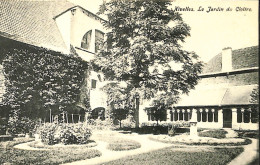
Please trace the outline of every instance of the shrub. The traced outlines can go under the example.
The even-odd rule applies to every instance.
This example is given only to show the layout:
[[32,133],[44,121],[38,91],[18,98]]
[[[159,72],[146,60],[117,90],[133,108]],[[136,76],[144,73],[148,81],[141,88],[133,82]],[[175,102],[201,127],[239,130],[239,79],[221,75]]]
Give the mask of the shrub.
[[258,139],[259,137],[259,132],[258,131],[250,130],[237,130],[236,132],[238,133],[238,137],[243,138],[254,138]]
[[97,119],[92,119],[88,120],[88,123],[87,123],[89,127],[93,130],[108,130],[115,129],[115,127],[112,120],[108,119],[103,120]]
[[227,132],[224,130],[208,130],[210,131],[200,132],[199,131],[199,136],[204,137],[209,137],[222,139],[220,138],[226,138],[226,136]]
[[40,126],[37,130],[37,131],[40,135],[43,142],[44,143],[50,145],[61,143],[66,144],[85,144],[89,142],[89,138],[91,135],[91,131],[88,127],[87,129],[87,125],[82,123],[73,124],[59,123],[61,124],[51,123],[47,123],[44,125]]
[[26,117],[23,117],[19,119],[16,117],[10,117],[8,121],[7,128],[8,133],[12,134],[12,135],[17,134],[21,134],[30,133],[30,135],[33,131],[36,124],[36,121],[34,120],[32,120]]
[[135,128],[135,122],[133,118],[134,117],[127,117],[126,119],[121,121],[121,128]]
[[167,133],[171,136],[172,136],[176,133],[183,133],[188,131],[189,123],[188,121],[176,121],[174,122],[160,122],[157,126],[157,123],[148,122],[144,122],[141,124],[141,128],[137,131],[140,133],[144,133],[145,134],[149,133],[158,134],[167,134]]

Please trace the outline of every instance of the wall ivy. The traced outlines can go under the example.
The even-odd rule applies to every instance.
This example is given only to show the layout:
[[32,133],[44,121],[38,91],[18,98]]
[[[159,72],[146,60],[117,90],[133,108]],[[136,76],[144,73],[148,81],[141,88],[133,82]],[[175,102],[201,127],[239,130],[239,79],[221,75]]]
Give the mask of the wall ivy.
[[80,91],[85,79],[85,72],[88,67],[87,63],[83,61],[78,57],[70,55],[66,55],[56,52],[51,51],[46,49],[29,46],[18,46],[7,48],[1,51],[5,57],[3,60],[3,68],[6,81],[5,82],[6,90],[3,101],[5,104],[11,106],[13,110],[19,111],[19,116],[26,116],[32,118],[44,117],[48,116],[50,109],[56,114],[73,109],[80,99]]

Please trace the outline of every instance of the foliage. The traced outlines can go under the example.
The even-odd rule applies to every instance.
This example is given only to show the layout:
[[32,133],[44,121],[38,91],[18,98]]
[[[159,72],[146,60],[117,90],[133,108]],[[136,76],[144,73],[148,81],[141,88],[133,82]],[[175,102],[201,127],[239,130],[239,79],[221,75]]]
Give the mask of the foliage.
[[199,132],[198,135],[202,137],[209,137],[222,139],[227,137],[226,136],[227,132],[224,130],[209,130],[207,131]]
[[257,130],[236,130],[237,134],[238,132],[238,137],[241,138],[252,138],[259,139],[259,131]]
[[165,148],[158,150],[146,153],[130,156],[116,160],[105,163],[103,164],[106,165],[120,165],[118,164],[133,165],[131,164],[139,165],[148,164],[153,165],[162,164],[169,165],[173,164],[178,165],[208,165],[210,161],[210,165],[220,165],[227,164],[233,159],[241,153],[243,152],[243,148],[242,147],[236,148],[218,148],[203,150],[198,150],[196,147],[196,151],[191,152],[191,149],[183,148],[177,148],[177,150],[172,147],[168,147],[170,148]]
[[84,73],[88,66],[78,57],[70,56],[40,48],[32,47],[28,47],[24,46],[1,50],[5,57],[3,61],[5,80],[6,91],[4,97],[4,103],[11,106],[13,110],[17,110],[19,112],[18,116],[27,116],[31,118],[46,117],[51,108],[52,112],[57,114],[70,108],[76,104],[79,100],[80,94],[80,89],[83,82],[85,74]]
[[23,139],[25,138],[9,142],[6,148],[1,148],[2,144],[7,142],[0,142],[0,164],[33,164],[37,165],[48,164],[56,165],[75,161],[88,159],[100,156],[101,154],[98,150],[86,148],[83,144],[83,146],[79,145],[76,148],[75,146],[71,147],[66,147],[66,149],[57,147],[52,149],[46,150],[37,151],[33,150],[18,150],[13,148],[14,145],[25,142],[31,141],[33,139]]
[[[145,99],[155,98],[160,101],[168,105],[176,102],[179,94],[186,93],[197,84],[198,75],[201,71],[202,66],[202,62],[198,61],[198,56],[193,52],[182,50],[181,43],[183,43],[186,37],[190,35],[190,28],[182,19],[179,13],[169,8],[170,3],[165,1],[111,1],[103,5],[100,9],[100,13],[104,14],[108,17],[108,21],[104,22],[104,26],[108,29],[107,39],[102,48],[98,52],[94,64],[96,68],[102,71],[108,80],[117,81],[122,81],[127,83],[127,87],[123,88],[129,92],[126,100],[131,100],[137,93]],[[125,96],[123,92],[111,96],[116,96],[111,100],[116,101],[118,94]],[[110,93],[116,93],[118,90],[110,88]]]
[[88,125],[81,123],[73,124],[59,123],[61,124],[53,123],[46,123],[38,128],[37,133],[38,131],[40,135],[42,140],[45,144],[51,145],[60,143],[67,144],[85,144],[89,142],[89,139],[91,135],[91,130],[86,126]]
[[121,126],[121,120],[125,119],[127,115],[133,115],[133,110],[135,107],[135,98],[132,94],[130,90],[130,88],[125,87],[123,82],[110,82],[101,89],[106,92],[107,96],[107,105],[110,105],[110,117],[111,117],[116,120],[119,120]]
[[7,132],[13,135],[18,134],[24,134],[28,133],[32,134],[33,131],[35,127],[37,122],[34,120],[29,119],[28,117],[23,117],[19,118],[17,117],[19,116],[15,115],[10,117],[9,118],[7,126]]
[[121,121],[121,127],[124,128],[134,128],[135,126],[135,122],[133,118],[133,116],[129,115],[128,114],[127,118]]
[[178,121],[174,122],[161,122],[157,124],[158,123],[148,122],[144,122],[141,124],[141,128],[137,131],[140,133],[149,134],[151,133],[156,134],[169,134],[169,130],[172,129],[173,129],[174,133],[173,136],[176,133],[183,133],[189,131],[189,129],[188,128],[190,123],[187,121]]
[[[172,126],[176,128],[184,127],[188,127],[190,126],[190,122],[188,121],[176,121],[172,122],[168,121],[163,121],[159,123],[159,126],[168,127],[168,126]],[[155,126],[158,124],[151,122],[143,122],[141,125],[141,127],[146,126]]]
[[111,112],[111,115],[115,118],[113,119],[119,120],[120,126],[121,129],[121,121],[125,119],[126,119],[127,116],[129,111],[127,110],[129,109],[119,108],[117,109],[113,108]]
[[113,121],[107,118],[108,119],[103,120],[97,119],[93,120],[95,119],[91,119],[86,122],[88,122],[87,124],[89,127],[90,128],[93,130],[107,130],[114,129]]
[[111,140],[109,143],[107,148],[110,150],[114,151],[118,151],[131,150],[136,149],[141,147],[141,144],[133,140],[123,139],[117,139],[115,140]]
[[255,116],[252,117],[256,119],[256,121],[259,121],[259,87],[258,85],[256,89],[255,87],[250,95],[251,96],[250,100],[250,103],[254,104],[252,105],[251,106],[252,111],[254,111]]
[[250,103],[258,104],[259,102],[259,86],[258,85],[256,89],[255,87],[250,95],[252,97],[250,99]]
[[0,118],[0,135],[2,135],[6,133],[6,131],[8,120],[4,118]]

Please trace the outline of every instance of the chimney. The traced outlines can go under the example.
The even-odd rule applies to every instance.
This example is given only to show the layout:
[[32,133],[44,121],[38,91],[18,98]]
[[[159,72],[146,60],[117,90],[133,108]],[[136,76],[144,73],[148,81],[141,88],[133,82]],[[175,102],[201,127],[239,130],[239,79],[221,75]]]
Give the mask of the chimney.
[[223,49],[222,50],[222,72],[228,72],[232,70],[232,48],[228,47]]

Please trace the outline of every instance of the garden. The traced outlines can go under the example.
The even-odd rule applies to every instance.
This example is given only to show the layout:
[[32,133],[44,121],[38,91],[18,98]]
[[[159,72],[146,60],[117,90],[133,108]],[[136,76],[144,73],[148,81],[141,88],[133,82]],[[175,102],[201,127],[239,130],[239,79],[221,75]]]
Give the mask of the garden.
[[[210,161],[214,164],[226,164],[236,157],[244,151],[243,145],[247,145],[251,143],[250,138],[257,138],[256,132],[252,131],[236,131],[233,137],[229,137],[230,132],[223,129],[198,129],[198,137],[194,139],[189,136],[190,131],[189,123],[181,121],[173,123],[167,122],[159,122],[158,124],[146,123],[142,123],[141,128],[135,128],[134,122],[128,119],[122,120],[121,126],[113,124],[112,120],[90,119],[84,122],[74,123],[64,123],[57,120],[51,123],[40,123],[34,122],[24,117],[23,120],[19,120],[19,125],[12,123],[16,126],[9,128],[12,133],[13,139],[3,140],[0,143],[0,164],[64,164],[76,162],[89,164],[148,164],[206,164]],[[27,131],[31,133],[27,137],[26,135]],[[24,127],[26,125],[31,127]]]
[[[166,118],[165,110],[177,102],[181,93],[187,93],[197,85],[203,64],[195,53],[182,50],[180,43],[190,35],[190,28],[182,19],[180,15],[169,9],[169,2],[143,1],[130,1],[127,5],[120,1],[112,1],[103,6],[103,14],[107,14],[111,20],[103,23],[112,30],[107,34],[109,42],[105,43],[97,53],[95,59],[91,63],[84,61],[77,55],[67,55],[42,48],[20,44],[12,45],[0,49],[5,79],[5,91],[0,115],[0,164],[67,164],[77,162],[81,164],[194,164],[202,165],[211,164],[226,164],[244,151],[243,145],[248,145],[253,141],[247,138],[258,137],[257,133],[239,131],[232,137],[227,137],[231,133],[226,130],[198,130],[198,136],[194,138],[190,137],[190,123],[185,121],[171,122],[163,122]],[[108,115],[94,119],[88,116],[93,111],[90,106],[90,89],[87,75],[91,70],[100,71],[109,82],[101,88],[107,95]],[[141,99],[153,100],[149,113],[156,123],[138,123],[138,117]],[[176,22],[176,27],[168,28],[168,24],[171,20]],[[169,63],[181,65],[180,69],[172,68]],[[73,118],[76,112],[78,116],[76,123]],[[121,82],[126,82],[126,87],[120,86]],[[68,119],[69,114],[72,118]],[[125,16],[130,13],[126,19]]]
[[[91,121],[83,123],[61,123],[57,122],[41,124],[41,125],[36,124],[32,132],[33,137],[24,137],[26,134],[16,134],[14,139],[10,141],[0,141],[0,164],[62,164],[75,162],[90,163],[94,160],[101,158],[99,163],[110,164],[187,164],[208,164],[209,160],[213,164],[226,164],[243,152],[244,148],[240,145],[250,144],[251,140],[245,140],[234,143],[234,139],[242,139],[237,137],[229,138],[225,136],[228,132],[224,130],[199,130],[198,134],[199,138],[210,138],[216,142],[211,144],[207,140],[207,144],[195,142],[191,143],[182,141],[189,136],[189,130],[176,123],[175,135],[160,133],[137,133],[139,131],[147,127],[136,129],[132,128],[132,130],[125,134],[125,128],[120,129],[116,126],[112,124],[108,120],[104,121],[98,119],[95,121]],[[218,139],[225,139],[231,143],[223,143]],[[158,125],[165,128],[165,123]],[[248,133],[248,130],[244,135],[245,139]],[[151,127],[158,128],[158,126],[148,126]],[[113,153],[113,158],[109,153]],[[178,138],[180,135],[183,139]],[[178,141],[174,140],[177,137]]]

